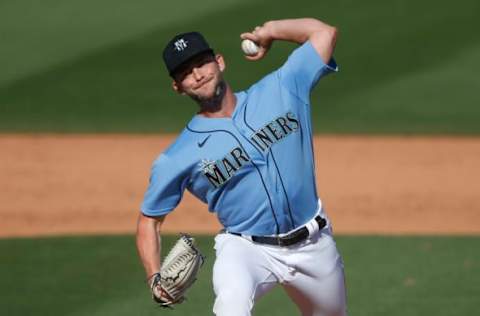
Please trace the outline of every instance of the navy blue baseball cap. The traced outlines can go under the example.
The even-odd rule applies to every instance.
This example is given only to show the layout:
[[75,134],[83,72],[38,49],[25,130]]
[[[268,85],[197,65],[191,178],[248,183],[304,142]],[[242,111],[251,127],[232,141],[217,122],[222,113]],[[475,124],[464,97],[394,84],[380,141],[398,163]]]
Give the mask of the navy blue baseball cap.
[[190,32],[177,35],[171,40],[168,43],[163,52],[163,58],[170,76],[173,76],[174,72],[181,66],[193,58],[203,53],[209,53],[214,54],[214,51],[210,47],[208,43],[200,33],[196,32]]

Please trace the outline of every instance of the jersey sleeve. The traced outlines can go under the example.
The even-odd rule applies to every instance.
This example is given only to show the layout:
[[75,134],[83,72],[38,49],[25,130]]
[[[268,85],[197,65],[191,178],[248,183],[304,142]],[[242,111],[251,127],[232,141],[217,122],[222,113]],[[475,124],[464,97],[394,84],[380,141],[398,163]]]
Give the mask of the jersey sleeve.
[[292,52],[288,59],[278,71],[282,84],[294,94],[307,103],[309,102],[310,91],[312,90],[320,78],[332,72],[337,72],[338,68],[333,56],[327,65],[324,63],[320,56],[312,45],[309,40]]
[[154,162],[151,169],[151,173],[148,188],[145,194],[141,209],[142,213],[148,216],[159,216],[167,214],[173,210],[179,203],[185,190],[187,178],[178,167],[172,158],[165,154],[161,154]]

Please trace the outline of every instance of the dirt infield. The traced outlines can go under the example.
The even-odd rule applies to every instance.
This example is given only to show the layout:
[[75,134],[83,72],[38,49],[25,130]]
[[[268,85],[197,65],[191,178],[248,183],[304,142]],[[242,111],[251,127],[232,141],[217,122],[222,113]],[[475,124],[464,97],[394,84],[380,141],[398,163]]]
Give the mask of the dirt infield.
[[[480,234],[480,138],[320,136],[315,141],[319,193],[338,234]],[[144,136],[110,135],[0,135],[0,237],[72,234],[134,233],[136,218],[146,185],[152,160],[174,138],[155,135]],[[171,232],[181,231],[210,233],[220,229],[214,215],[209,213],[206,207],[187,193],[179,208],[167,218],[164,230]]]

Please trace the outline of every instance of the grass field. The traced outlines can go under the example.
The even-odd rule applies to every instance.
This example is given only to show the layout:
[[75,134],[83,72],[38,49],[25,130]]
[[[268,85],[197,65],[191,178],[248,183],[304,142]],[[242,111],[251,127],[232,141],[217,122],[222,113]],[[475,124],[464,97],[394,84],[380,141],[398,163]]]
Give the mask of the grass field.
[[[159,315],[169,311],[160,311],[151,303],[143,279],[143,271],[137,257],[133,237],[129,236],[112,237],[82,237],[27,239],[0,239],[0,303],[2,315],[16,316],[37,315]],[[437,315],[472,315],[478,312],[480,291],[480,237],[425,237],[339,236],[336,241],[345,261],[349,300],[348,304],[350,315],[361,316],[388,315],[392,316]],[[213,302],[213,293],[210,278],[214,258],[212,237],[205,236],[197,239],[200,246],[207,256],[207,262],[190,294],[189,300],[172,312],[176,315],[210,315]],[[254,314],[271,316],[298,315],[294,305],[287,300],[283,291],[279,288],[261,299]],[[174,239],[168,235],[164,240],[164,249],[171,246]]]
[[228,63],[227,78],[235,89],[242,89],[281,64],[293,45],[276,43],[267,60],[249,64],[240,54],[238,34],[270,19],[290,17],[315,16],[339,27],[340,34],[336,55],[342,71],[338,74],[324,80],[313,94],[314,106],[313,118],[317,132],[358,133],[478,134],[480,113],[478,91],[480,87],[480,39],[473,30],[480,28],[480,3],[476,0],[461,0],[457,2],[400,0],[390,1],[370,0],[361,2],[350,0],[340,2],[304,0],[279,4],[273,0],[258,3],[230,0],[219,3],[214,0],[183,3],[181,8],[174,2],[145,1],[142,5],[124,1],[68,1],[50,0],[41,6],[33,1],[6,1],[0,3],[0,33],[5,43],[0,54],[0,132],[152,132],[179,131],[197,108],[189,99],[177,97],[172,91],[161,60],[163,44],[176,32],[196,29],[204,32],[218,51],[224,53]]

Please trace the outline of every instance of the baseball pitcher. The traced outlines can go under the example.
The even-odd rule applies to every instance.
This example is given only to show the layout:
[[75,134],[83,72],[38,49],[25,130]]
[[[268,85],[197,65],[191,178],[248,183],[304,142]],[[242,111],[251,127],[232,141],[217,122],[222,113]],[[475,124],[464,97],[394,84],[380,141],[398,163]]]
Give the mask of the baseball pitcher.
[[[346,291],[344,285],[343,263],[333,238],[330,222],[324,210],[316,188],[312,134],[310,93],[322,77],[338,69],[332,56],[336,40],[336,29],[316,19],[302,18],[267,22],[250,32],[241,34],[242,43],[247,59],[255,61],[265,57],[274,41],[287,41],[299,44],[282,65],[243,91],[234,92],[224,78],[226,64],[223,56],[216,53],[200,33],[192,32],[176,35],[165,47],[163,57],[174,90],[181,95],[188,96],[199,105],[199,109],[177,138],[153,163],[150,180],[138,219],[137,245],[155,301],[168,305],[181,301],[173,293],[185,291],[183,284],[180,291],[170,291],[165,283],[160,261],[159,230],[164,219],[180,202],[185,189],[208,205],[208,210],[215,213],[224,228],[215,238],[216,256],[213,273],[213,284],[216,297],[213,308],[214,314],[225,316],[250,316],[255,301],[279,284],[298,307],[302,315],[346,315]],[[201,264],[202,259],[189,259],[188,270],[195,272]],[[193,258],[198,251],[190,250]]]

